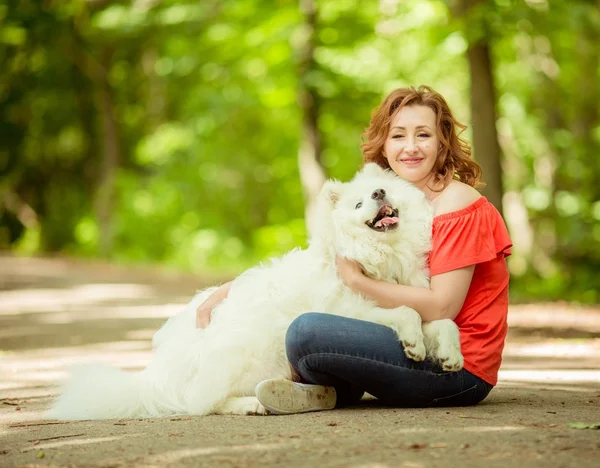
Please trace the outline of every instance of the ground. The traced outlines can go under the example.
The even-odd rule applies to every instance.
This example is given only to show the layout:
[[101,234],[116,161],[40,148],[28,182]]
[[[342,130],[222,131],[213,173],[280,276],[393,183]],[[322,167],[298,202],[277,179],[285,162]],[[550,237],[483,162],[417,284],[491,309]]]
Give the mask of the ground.
[[[509,316],[510,328],[498,385],[483,404],[469,408],[426,409],[406,410],[380,407],[372,400],[357,408],[289,416],[244,416],[173,417],[161,419],[66,422],[42,420],[42,416],[56,392],[55,384],[66,377],[69,365],[89,361],[103,362],[134,370],[143,366],[150,357],[150,338],[167,317],[179,311],[196,289],[216,280],[159,271],[155,268],[126,268],[108,264],[59,259],[29,259],[0,256],[0,467],[25,466],[122,467],[208,466],[229,467],[307,466],[316,467],[405,467],[409,468],[446,466],[525,467],[596,467],[600,458],[600,431],[584,427],[600,423],[600,307],[581,307],[565,304],[512,305]],[[583,428],[570,427],[574,423],[583,423]]]

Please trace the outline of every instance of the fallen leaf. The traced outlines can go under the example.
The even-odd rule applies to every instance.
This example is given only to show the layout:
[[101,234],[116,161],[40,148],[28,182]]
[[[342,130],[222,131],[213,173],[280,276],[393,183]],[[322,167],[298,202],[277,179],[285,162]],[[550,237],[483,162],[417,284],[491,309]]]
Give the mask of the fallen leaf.
[[600,428],[600,423],[584,423],[578,422],[576,423],[569,423],[569,428],[576,429],[588,429],[599,430]]
[[36,458],[41,459],[43,459],[45,457],[45,453],[42,451],[41,451],[37,454]]
[[471,447],[470,446],[470,444],[469,443],[466,443],[459,445],[459,448],[463,449]]
[[421,443],[414,443],[408,446],[409,449],[422,449],[427,447],[428,445],[429,444]]
[[338,423],[336,422],[331,422],[326,425],[328,426],[338,426]]
[[20,402],[19,400],[2,400],[2,403],[6,405],[17,406],[21,403]]

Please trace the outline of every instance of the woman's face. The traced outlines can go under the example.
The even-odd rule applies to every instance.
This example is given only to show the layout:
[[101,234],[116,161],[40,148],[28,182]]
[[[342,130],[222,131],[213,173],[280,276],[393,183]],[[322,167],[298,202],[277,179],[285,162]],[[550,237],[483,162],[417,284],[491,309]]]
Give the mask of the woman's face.
[[402,108],[395,116],[390,124],[388,135],[383,150],[385,156],[392,170],[400,177],[414,184],[420,188],[424,188],[431,177],[433,168],[437,159],[440,143],[437,134],[435,112],[428,106],[416,105]]

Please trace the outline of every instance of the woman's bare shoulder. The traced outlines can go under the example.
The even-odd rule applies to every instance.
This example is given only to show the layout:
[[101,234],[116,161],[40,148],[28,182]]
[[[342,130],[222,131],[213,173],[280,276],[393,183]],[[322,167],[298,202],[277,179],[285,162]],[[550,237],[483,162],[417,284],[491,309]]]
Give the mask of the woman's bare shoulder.
[[463,209],[470,205],[482,196],[481,194],[473,187],[456,180],[453,180],[434,202],[435,216],[448,213]]

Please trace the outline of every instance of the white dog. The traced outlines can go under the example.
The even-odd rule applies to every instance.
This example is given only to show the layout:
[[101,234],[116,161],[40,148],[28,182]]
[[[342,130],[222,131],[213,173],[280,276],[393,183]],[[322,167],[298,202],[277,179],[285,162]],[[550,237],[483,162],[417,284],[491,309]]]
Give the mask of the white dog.
[[358,261],[367,275],[376,279],[419,287],[429,287],[427,256],[430,246],[432,208],[420,190],[373,164],[369,164],[349,184],[329,180],[321,191],[314,233],[308,248],[295,250],[267,265],[251,268],[233,281],[228,297],[213,311],[210,325],[205,329],[195,329],[195,309],[212,293],[213,288],[197,294],[183,312],[172,318],[153,337],[154,357],[142,372],[130,373],[103,366],[81,366],[66,384],[62,394],[48,414],[51,419],[102,419],[162,416],[176,414],[248,414],[265,412],[254,396],[254,388],[262,380],[272,378],[292,378],[284,347],[284,337],[289,324],[303,312],[320,311],[375,322],[392,328],[397,334],[409,358],[419,361],[428,356],[441,362],[445,370],[460,370],[463,364],[457,327],[450,319],[422,324],[419,315],[411,308],[383,309],[355,293],[343,284],[337,274],[335,258],[339,255]]

